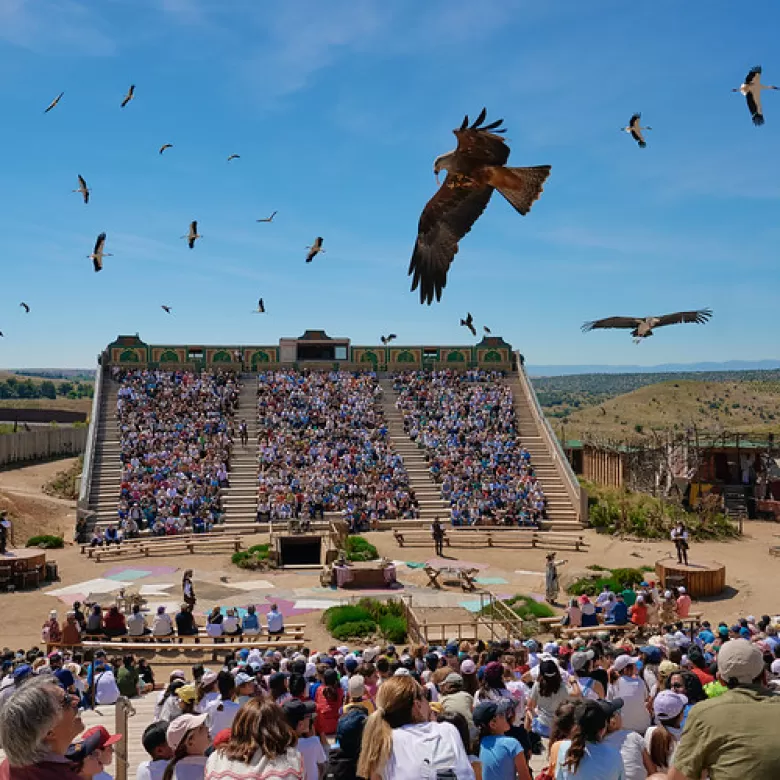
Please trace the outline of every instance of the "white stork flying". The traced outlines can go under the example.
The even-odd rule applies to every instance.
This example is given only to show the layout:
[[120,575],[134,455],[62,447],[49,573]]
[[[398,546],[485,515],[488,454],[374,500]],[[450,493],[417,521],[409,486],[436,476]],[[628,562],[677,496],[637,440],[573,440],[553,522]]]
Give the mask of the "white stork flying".
[[51,102],[45,110],[44,113],[47,113],[57,106],[64,94],[64,90]]
[[121,106],[123,109],[134,97],[135,86],[133,83],[129,88],[127,93],[123,99]]
[[274,211],[268,218],[264,218],[256,220],[257,222],[262,223],[271,223],[278,212]]
[[472,314],[468,311],[466,319],[460,319],[460,325],[467,328],[471,331],[472,335],[476,337],[477,333],[476,328],[474,327]]
[[761,84],[761,78],[762,68],[758,66],[751,69],[745,78],[745,82],[738,88],[732,90],[732,92],[738,92],[745,96],[748,108],[750,112],[754,125],[759,126],[764,124],[764,119],[761,106],[761,90],[779,90],[777,86]]
[[183,239],[187,239],[188,245],[190,249],[193,249],[196,241],[204,236],[198,234],[197,220],[193,220],[190,225],[189,231],[187,235],[180,237]]
[[648,126],[644,127],[640,125],[641,113],[635,113],[632,116],[627,127],[620,128],[631,135],[637,143],[640,148],[645,148],[647,144],[642,134],[642,130],[652,130],[652,127]]
[[72,192],[81,194],[83,198],[84,203],[87,204],[89,203],[90,191],[84,178],[80,175],[78,175],[79,188],[72,190]]
[[257,309],[254,310],[255,313],[259,313],[262,314],[266,312],[263,298],[259,298]]
[[713,314],[710,309],[678,312],[659,316],[649,316],[644,318],[615,316],[584,323],[582,327],[582,332],[588,332],[594,329],[632,329],[631,334],[635,343],[640,343],[642,339],[652,336],[655,328],[673,324],[688,323],[705,324]]
[[161,146],[159,150],[159,154],[161,155],[168,149],[173,147],[173,145],[169,143],[166,143]]
[[106,240],[106,233],[104,232],[98,236],[92,253],[87,258],[92,260],[95,272],[101,271],[103,267],[103,258],[106,256],[113,256],[109,253],[105,253],[104,249]]
[[381,336],[380,339],[381,343],[386,346],[391,342],[397,338],[397,334],[391,333],[386,336]]
[[323,253],[326,251],[322,248],[323,246],[324,237],[317,237],[312,245],[308,247],[306,247],[309,251],[305,262],[310,263],[318,253]]

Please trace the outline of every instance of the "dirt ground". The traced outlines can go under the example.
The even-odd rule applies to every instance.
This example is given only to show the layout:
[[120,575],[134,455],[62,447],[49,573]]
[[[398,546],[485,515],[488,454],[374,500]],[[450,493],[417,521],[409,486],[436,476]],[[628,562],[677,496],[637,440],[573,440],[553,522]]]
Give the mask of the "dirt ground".
[[[234,584],[264,580],[273,585],[262,598],[274,598],[275,591],[286,593],[320,590],[314,598],[335,601],[360,595],[350,591],[321,591],[316,575],[310,572],[248,572],[233,567],[227,554],[162,557],[139,560],[127,559],[97,563],[82,556],[78,548],[68,543],[65,549],[47,554],[58,563],[61,587],[97,578],[118,567],[169,567],[166,574],[156,579],[178,584],[182,568],[193,568],[199,597],[210,603],[242,604]],[[720,543],[712,542],[692,544],[690,561],[718,561],[727,566],[727,589],[720,597],[695,604],[710,620],[731,620],[745,614],[780,614],[780,595],[777,590],[776,559],[769,556],[768,547],[780,545],[780,524],[748,521],[742,540]],[[75,518],[75,503],[46,496],[39,490],[53,475],[71,465],[69,459],[0,472],[0,508],[8,508],[15,517],[14,538],[19,545],[36,533],[63,533],[69,542]],[[487,566],[480,574],[503,582],[483,586],[498,594],[541,593],[545,551],[492,548],[444,549],[451,558]],[[421,599],[418,615],[429,622],[467,622],[470,614],[458,603],[461,598],[479,598],[461,594],[456,586],[441,590],[442,606],[422,606],[425,596],[434,593],[424,586],[427,580],[425,572],[408,568],[400,562],[423,562],[433,557],[432,547],[399,548],[390,532],[376,532],[365,535],[383,555],[398,562],[398,577],[405,587],[402,592]],[[562,570],[563,583],[573,580],[589,563],[615,567],[651,565],[672,553],[671,543],[622,541],[585,531],[590,548],[585,552],[564,552],[558,556],[568,561]],[[50,609],[66,610],[66,603],[39,590],[0,595],[0,608],[7,617],[0,632],[0,646],[28,647],[40,642],[40,628]],[[287,622],[304,623],[306,639],[313,648],[335,644],[321,625],[321,611],[297,614]],[[169,592],[173,601],[179,600],[178,585]],[[261,542],[260,537],[246,539],[246,544]]]

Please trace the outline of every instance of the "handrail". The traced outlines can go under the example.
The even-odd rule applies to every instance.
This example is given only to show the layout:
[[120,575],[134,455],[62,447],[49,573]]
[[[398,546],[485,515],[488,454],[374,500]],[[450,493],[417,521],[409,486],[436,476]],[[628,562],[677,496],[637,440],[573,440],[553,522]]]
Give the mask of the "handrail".
[[103,379],[106,368],[105,363],[108,352],[104,352],[99,358],[98,367],[97,367],[88,435],[83,460],[81,481],[77,506],[79,510],[88,510],[97,437],[100,421],[100,415],[103,387]]
[[580,522],[585,522],[582,510],[582,496],[581,487],[561,444],[551,427],[540,405],[536,394],[527,375],[519,352],[515,352],[519,384],[537,420],[541,423],[539,427],[540,433],[547,443],[548,448],[561,478],[572,502]]

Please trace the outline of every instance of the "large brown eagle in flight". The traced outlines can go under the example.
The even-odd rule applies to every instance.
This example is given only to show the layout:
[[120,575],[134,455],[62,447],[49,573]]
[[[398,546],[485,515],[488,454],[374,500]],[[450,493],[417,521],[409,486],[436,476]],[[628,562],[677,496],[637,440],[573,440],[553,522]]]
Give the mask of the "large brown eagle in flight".
[[435,159],[434,172],[437,176],[442,169],[447,169],[446,180],[422,211],[418,228],[418,235],[408,273],[413,276],[411,291],[420,288],[420,301],[430,305],[435,297],[439,302],[447,279],[447,272],[458,250],[458,243],[470,230],[487,205],[494,189],[498,190],[520,214],[525,215],[539,197],[552,168],[548,165],[529,167],[505,167],[511,150],[499,133],[503,133],[502,119],[483,126],[487,113],[484,108],[471,126],[467,115],[460,127],[453,131],[458,141],[456,149]]

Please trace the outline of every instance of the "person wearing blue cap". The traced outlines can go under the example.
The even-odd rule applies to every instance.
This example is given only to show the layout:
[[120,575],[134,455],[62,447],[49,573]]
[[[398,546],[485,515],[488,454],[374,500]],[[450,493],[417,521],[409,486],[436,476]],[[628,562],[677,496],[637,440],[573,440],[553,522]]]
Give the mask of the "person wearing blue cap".
[[511,717],[512,703],[509,699],[481,701],[473,711],[474,724],[480,731],[480,742],[479,757],[482,767],[482,780],[512,780],[516,777],[520,780],[532,780],[523,749],[517,739],[505,736],[510,727],[509,718]]
[[357,780],[357,765],[360,752],[364,727],[368,716],[363,708],[354,708],[345,713],[339,720],[336,731],[337,745],[330,753],[323,776],[329,780]]

